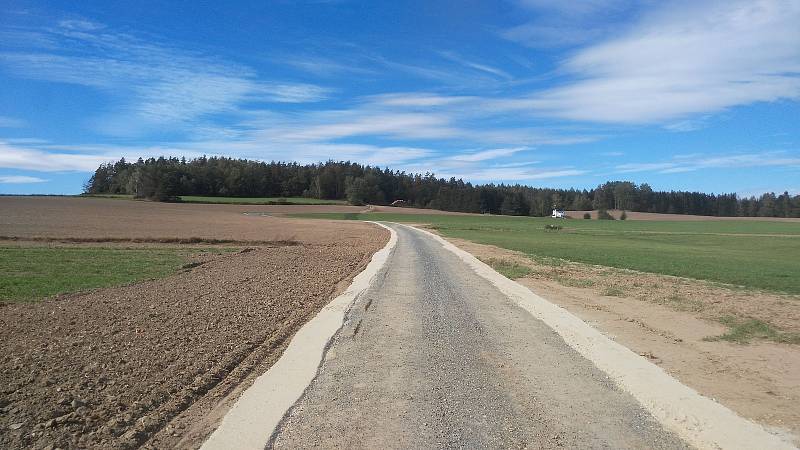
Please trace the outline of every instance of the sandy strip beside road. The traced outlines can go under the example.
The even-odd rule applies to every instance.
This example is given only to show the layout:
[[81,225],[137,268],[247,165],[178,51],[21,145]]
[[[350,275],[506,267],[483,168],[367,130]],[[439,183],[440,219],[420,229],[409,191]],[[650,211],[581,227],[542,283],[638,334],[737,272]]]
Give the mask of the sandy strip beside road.
[[392,235],[385,247],[374,254],[368,266],[354,278],[352,284],[340,295],[323,308],[319,313],[299,330],[279,360],[246,391],[242,395],[224,418],[218,427],[201,448],[205,450],[226,450],[232,448],[243,450],[260,450],[264,448],[284,415],[300,397],[316,375],[326,349],[335,333],[341,328],[348,310],[359,295],[368,288],[386,262],[397,242],[397,234],[387,226]]

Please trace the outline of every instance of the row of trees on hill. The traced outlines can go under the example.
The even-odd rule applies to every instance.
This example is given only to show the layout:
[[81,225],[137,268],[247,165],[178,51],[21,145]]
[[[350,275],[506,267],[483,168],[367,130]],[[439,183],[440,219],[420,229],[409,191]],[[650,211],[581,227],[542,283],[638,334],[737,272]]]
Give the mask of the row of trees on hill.
[[86,184],[84,189],[87,194],[130,194],[140,198],[162,201],[173,201],[184,195],[246,197],[304,197],[322,199],[345,199],[354,204],[385,204],[402,198],[410,206],[455,211],[498,214],[543,216],[550,214],[553,207],[571,210],[612,209],[646,212],[724,216],[800,217],[800,196],[768,193],[760,197],[738,198],[736,194],[712,194],[678,191],[655,191],[646,184],[639,185],[626,181],[608,182],[590,190],[537,188],[520,185],[491,184],[475,185],[460,179],[440,179],[431,174],[414,174],[345,162],[330,161],[318,164],[302,165],[296,163],[264,162],[218,157],[203,157],[191,160],[160,157],[130,163],[124,160],[101,165]]

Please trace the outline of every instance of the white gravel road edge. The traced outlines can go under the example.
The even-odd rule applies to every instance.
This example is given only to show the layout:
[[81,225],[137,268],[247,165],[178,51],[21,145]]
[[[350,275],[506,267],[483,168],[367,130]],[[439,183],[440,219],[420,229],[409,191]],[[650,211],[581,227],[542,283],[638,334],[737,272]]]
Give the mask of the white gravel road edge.
[[563,338],[566,343],[608,375],[620,388],[631,394],[659,421],[691,445],[699,449],[797,449],[783,437],[773,434],[760,425],[739,416],[731,410],[684,385],[656,365],[625,347],[615,342],[564,309],[535,294],[527,288],[503,276],[472,255],[439,236],[424,230],[407,226],[419,232],[430,235],[471,267],[476,273],[489,281],[521,307],[550,327]]
[[391,234],[389,241],[383,248],[375,253],[366,268],[355,277],[347,290],[321,309],[318,314],[298,330],[279,360],[265,373],[255,380],[254,384],[245,391],[223,419],[218,427],[200,448],[203,450],[263,450],[284,415],[302,395],[316,375],[323,358],[325,350],[330,341],[343,324],[347,312],[358,296],[369,287],[376,275],[385,264],[397,242],[397,236],[394,230],[376,222],[370,222],[388,229]]

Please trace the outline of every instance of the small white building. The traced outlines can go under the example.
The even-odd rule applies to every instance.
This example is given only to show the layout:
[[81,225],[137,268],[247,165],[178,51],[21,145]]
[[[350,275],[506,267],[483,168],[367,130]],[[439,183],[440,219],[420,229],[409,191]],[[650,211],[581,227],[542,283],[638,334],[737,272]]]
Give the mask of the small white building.
[[553,209],[551,217],[554,218],[566,218],[566,214],[565,210]]

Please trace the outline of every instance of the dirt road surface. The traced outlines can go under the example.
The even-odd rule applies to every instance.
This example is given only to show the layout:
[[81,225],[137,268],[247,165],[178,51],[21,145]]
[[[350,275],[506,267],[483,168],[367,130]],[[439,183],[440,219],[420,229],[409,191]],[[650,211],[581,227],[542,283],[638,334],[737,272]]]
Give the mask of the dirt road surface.
[[686,444],[665,429],[628,394],[618,389],[608,377],[567,345],[553,330],[514,304],[487,280],[479,277],[455,255],[446,251],[431,237],[402,226],[393,226],[398,234],[398,244],[382,275],[355,303],[343,328],[335,337],[318,374],[303,397],[283,420],[270,444],[275,448],[685,448]]

